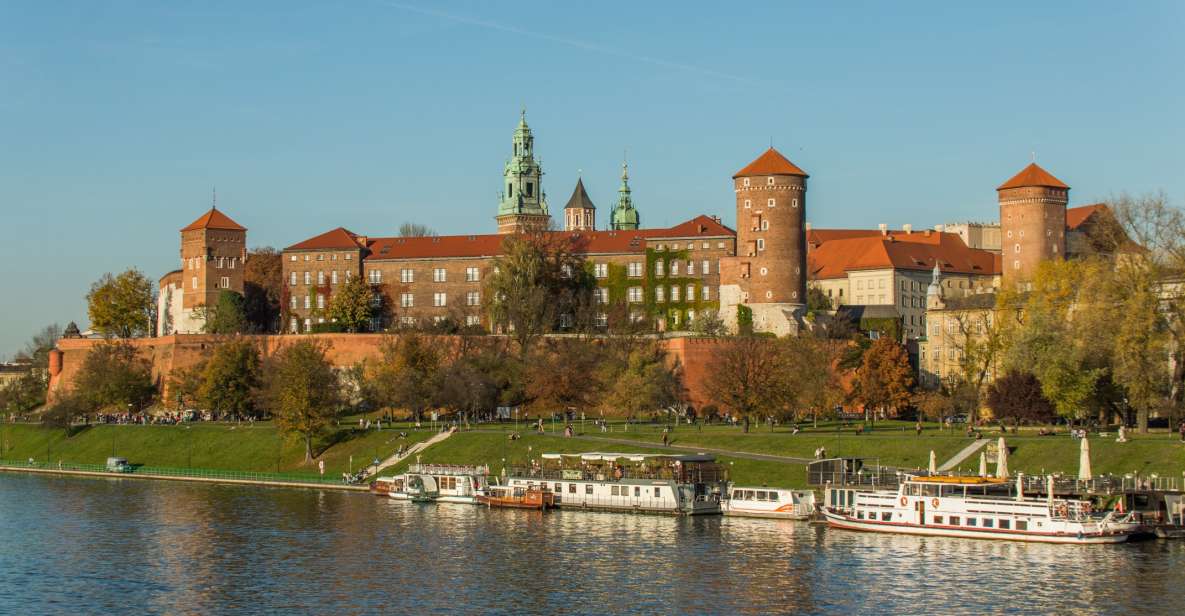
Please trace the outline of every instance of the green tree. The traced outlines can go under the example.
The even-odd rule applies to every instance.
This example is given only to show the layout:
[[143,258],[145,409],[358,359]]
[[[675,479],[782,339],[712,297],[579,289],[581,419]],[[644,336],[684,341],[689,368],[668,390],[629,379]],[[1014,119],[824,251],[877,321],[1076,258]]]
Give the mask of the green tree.
[[819,288],[814,286],[809,286],[807,292],[807,309],[808,313],[813,313],[834,310],[831,298],[827,296],[826,292]]
[[435,341],[417,332],[404,332],[397,336],[388,337],[380,344],[381,358],[371,366],[370,388],[379,404],[393,408],[404,408],[411,412],[415,420],[419,421],[423,413],[432,406],[436,398],[435,384],[437,373],[443,365],[444,357]]
[[152,331],[153,297],[153,285],[142,273],[134,269],[130,269],[114,277],[109,273],[105,274],[93,284],[87,296],[89,317],[93,328],[107,336],[117,336],[121,338],[129,338],[146,335]]
[[254,342],[243,338],[237,338],[217,346],[202,372],[200,385],[197,392],[198,398],[206,409],[227,413],[242,417],[254,415],[255,410],[254,406],[256,391],[261,384],[260,353]]
[[340,390],[338,377],[325,355],[327,346],[314,340],[303,339],[284,347],[268,360],[262,396],[264,407],[271,413],[279,427],[286,432],[299,435],[305,446],[305,463],[313,459],[313,439],[322,434],[330,425],[337,412],[340,402]]
[[127,341],[103,341],[94,346],[86,356],[75,378],[73,393],[86,408],[94,410],[112,406],[117,411],[139,410],[150,404],[155,392],[155,385],[151,372],[151,366],[148,360],[140,356],[136,347]]
[[868,410],[873,411],[870,416],[875,421],[876,411],[900,408],[908,403],[913,380],[907,352],[903,346],[891,338],[883,336],[874,341],[864,356],[862,364],[856,373],[859,387],[859,398]]
[[328,308],[328,316],[339,324],[347,331],[353,333],[366,329],[373,314],[373,303],[375,293],[361,276],[350,276],[338,289],[332,296]]
[[86,407],[79,399],[73,396],[67,396],[62,398],[45,410],[41,417],[42,426],[63,430],[66,437],[72,436],[74,421],[86,414]]
[[690,326],[691,331],[702,336],[717,337],[722,336],[727,334],[727,327],[717,311],[709,309],[698,311]]
[[[641,340],[630,349],[623,365],[612,373],[605,382],[607,386],[601,404],[607,411],[634,419],[646,413],[661,410],[679,402],[683,388],[678,369],[668,364],[665,354],[658,344],[650,340]],[[589,387],[600,387],[594,382],[590,382]]]
[[216,306],[205,308],[205,315],[204,332],[210,334],[221,334],[225,335],[243,333],[247,331],[249,326],[246,316],[245,301],[243,296],[234,291],[222,290],[219,295]]

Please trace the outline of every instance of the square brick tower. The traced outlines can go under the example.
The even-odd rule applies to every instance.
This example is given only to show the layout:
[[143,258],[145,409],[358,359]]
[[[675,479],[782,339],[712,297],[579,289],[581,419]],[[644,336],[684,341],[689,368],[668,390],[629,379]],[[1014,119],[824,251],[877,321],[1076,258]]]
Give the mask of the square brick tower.
[[806,194],[808,174],[771,147],[754,161],[733,175],[737,217],[737,256],[723,261],[721,271],[721,298],[722,316],[727,323],[734,324],[737,306],[745,306],[752,311],[754,330],[784,335],[797,331],[806,302],[806,248],[805,225]]
[[228,290],[243,294],[246,253],[246,229],[215,208],[213,208],[180,231],[181,237],[180,305],[173,315],[173,328],[178,333],[199,333],[204,325],[199,314],[194,313],[198,307],[216,305],[221,291]]
[[1063,259],[1065,255],[1066,206],[1070,187],[1033,162],[997,188],[1000,213],[1002,256],[1002,277],[1006,283],[1023,281],[1031,276],[1040,262],[1053,259]]

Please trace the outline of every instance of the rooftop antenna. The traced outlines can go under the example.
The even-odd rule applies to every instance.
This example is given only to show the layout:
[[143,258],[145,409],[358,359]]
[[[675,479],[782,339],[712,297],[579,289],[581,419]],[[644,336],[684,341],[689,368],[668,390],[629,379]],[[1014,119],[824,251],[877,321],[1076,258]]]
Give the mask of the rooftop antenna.
[[582,169],[580,168],[578,168],[578,179],[582,179]]
[[1031,155],[1032,161],[1034,164],[1036,160],[1036,155],[1035,151],[1031,151]]
[[769,148],[772,149],[773,149],[773,139],[772,134],[769,139]]
[[216,202],[217,198],[216,191],[216,186],[212,187],[212,209],[216,209]]

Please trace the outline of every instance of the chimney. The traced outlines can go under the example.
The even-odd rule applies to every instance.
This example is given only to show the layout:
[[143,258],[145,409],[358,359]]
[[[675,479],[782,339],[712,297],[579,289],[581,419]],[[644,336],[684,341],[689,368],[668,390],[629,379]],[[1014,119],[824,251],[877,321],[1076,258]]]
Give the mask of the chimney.
[[367,247],[368,237],[364,235],[356,236],[356,242],[363,248]]
[[907,235],[912,234],[912,225],[907,223],[903,225],[902,229]]
[[808,233],[812,230],[812,226],[810,222],[805,222],[804,225],[804,230]]
[[928,238],[931,236],[931,231],[930,229],[926,229],[924,232],[924,236]]
[[941,224],[938,224],[934,226],[934,230],[942,234],[945,230],[945,225]]
[[719,216],[717,215],[713,215],[712,218],[717,224],[721,224],[721,220]]
[[884,223],[882,223],[878,225],[878,226],[880,233],[884,236],[888,234],[887,229],[888,225]]

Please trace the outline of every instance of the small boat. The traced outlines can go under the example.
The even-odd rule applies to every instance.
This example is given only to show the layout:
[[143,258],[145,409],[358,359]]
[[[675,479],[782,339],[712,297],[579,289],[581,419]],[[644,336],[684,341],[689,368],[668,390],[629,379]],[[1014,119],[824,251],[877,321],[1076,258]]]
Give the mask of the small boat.
[[722,501],[723,513],[730,516],[759,517],[780,519],[807,520],[815,513],[816,503],[814,492],[762,487],[744,487],[730,486],[727,499]]
[[398,483],[398,489],[393,489],[388,493],[391,498],[416,502],[440,502],[470,504],[477,504],[477,496],[482,493],[487,486],[488,468],[472,466],[412,464],[406,473],[395,478]]
[[1021,492],[1012,490],[1009,480],[983,477],[908,475],[898,488],[893,490],[827,486],[822,513],[830,527],[842,529],[919,535],[1074,544],[1120,543],[1125,541],[1140,528],[1130,513],[1094,511],[1089,501],[1057,498],[1050,491],[1044,498],[1027,497]]
[[491,507],[543,510],[555,507],[555,495],[551,490],[534,486],[488,486],[484,493],[477,496],[477,503]]
[[380,477],[376,479],[369,484],[370,492],[377,496],[384,496],[388,497],[394,492],[402,491],[405,479],[404,475],[390,477]]

